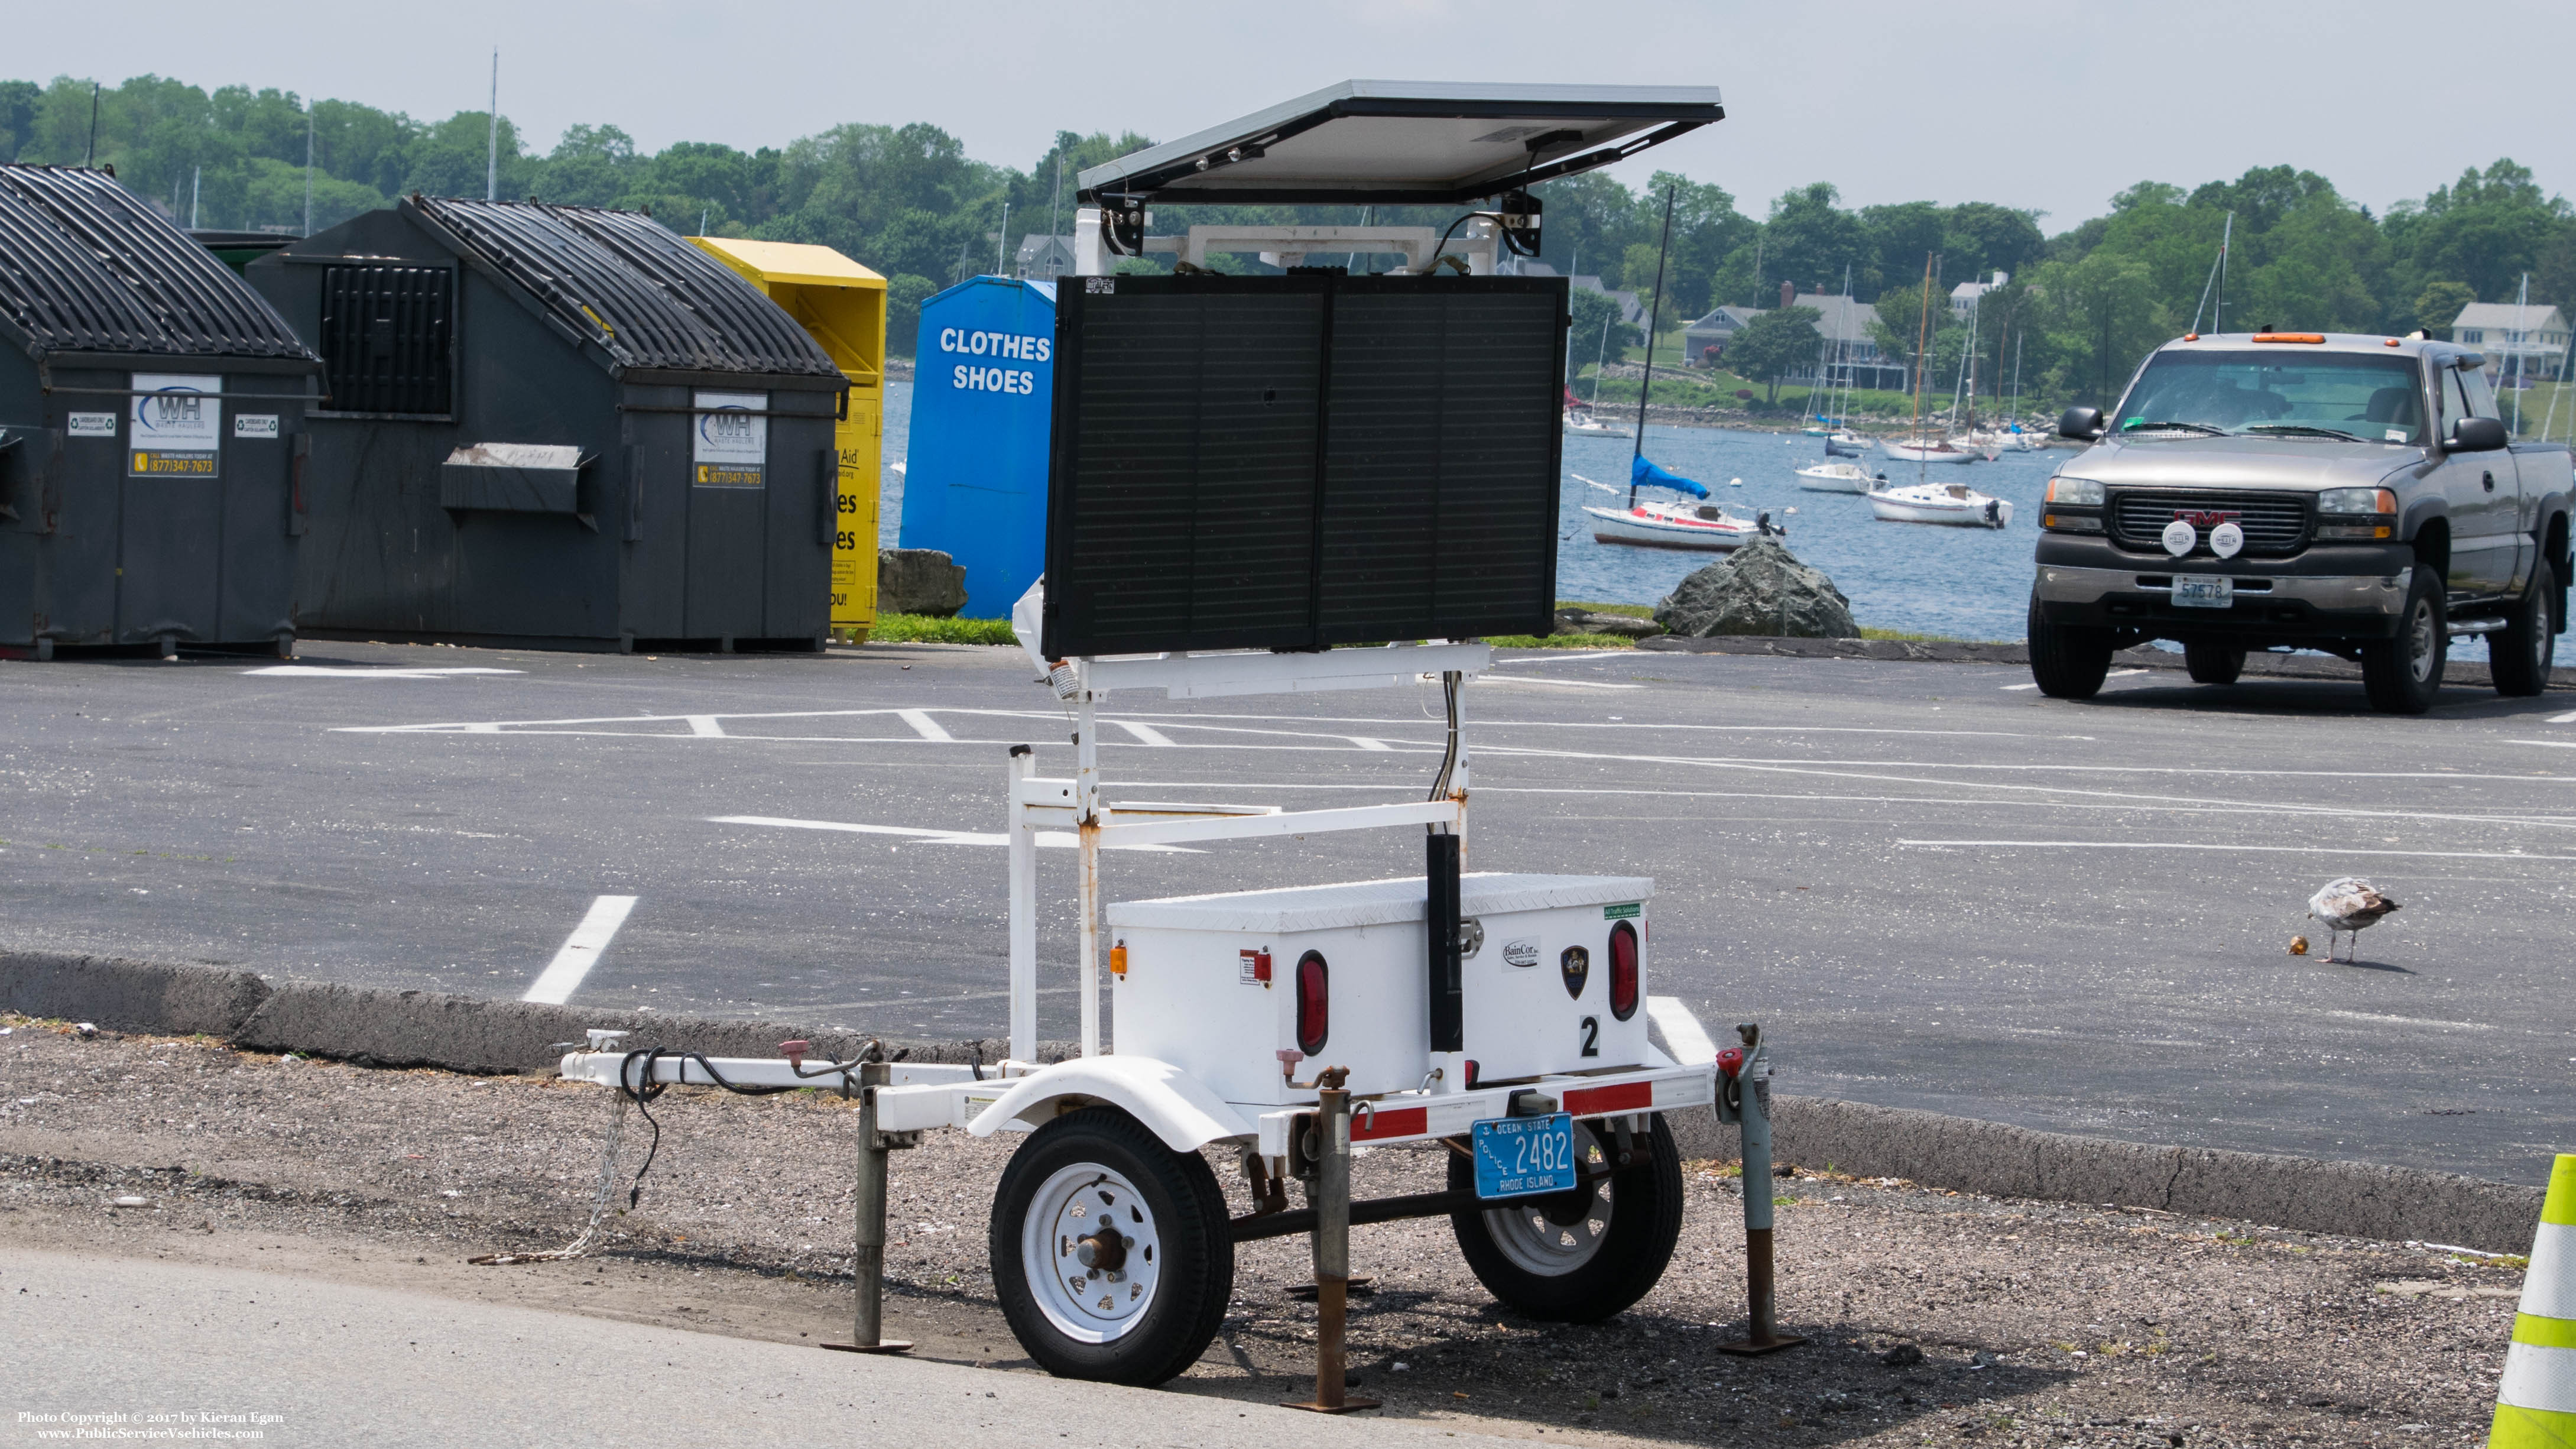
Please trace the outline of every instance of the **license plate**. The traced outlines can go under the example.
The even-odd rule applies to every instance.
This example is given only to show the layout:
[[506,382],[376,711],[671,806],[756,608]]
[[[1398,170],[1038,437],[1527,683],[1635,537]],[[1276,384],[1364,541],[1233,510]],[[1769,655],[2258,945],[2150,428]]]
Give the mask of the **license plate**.
[[2233,604],[2233,581],[2230,576],[2175,576],[2172,592],[2172,601],[2177,607],[2228,608]]
[[1552,1116],[1479,1120],[1472,1125],[1477,1196],[1481,1199],[1500,1199],[1567,1191],[1578,1184],[1571,1115],[1561,1113]]

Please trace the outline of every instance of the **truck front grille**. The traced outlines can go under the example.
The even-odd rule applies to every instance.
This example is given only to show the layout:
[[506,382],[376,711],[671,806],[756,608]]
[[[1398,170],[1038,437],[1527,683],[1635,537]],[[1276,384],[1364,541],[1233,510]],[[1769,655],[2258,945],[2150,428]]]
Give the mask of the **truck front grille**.
[[2226,515],[2242,529],[2246,539],[2242,557],[2279,557],[2297,552],[2307,541],[2309,518],[2307,498],[2293,493],[2114,492],[2109,512],[2112,536],[2122,546],[2145,551],[2161,551],[2162,530],[2179,516],[2193,523],[2202,540],[2195,552],[2207,554],[2212,515]]

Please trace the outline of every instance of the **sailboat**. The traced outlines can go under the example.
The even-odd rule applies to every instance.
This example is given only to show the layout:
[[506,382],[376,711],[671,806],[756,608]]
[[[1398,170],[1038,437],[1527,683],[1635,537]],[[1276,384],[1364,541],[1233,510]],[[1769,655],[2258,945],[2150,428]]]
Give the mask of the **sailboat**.
[[1595,416],[1594,405],[1597,401],[1602,372],[1606,364],[1606,340],[1615,317],[1605,315],[1595,373],[1592,402],[1586,402],[1576,396],[1569,385],[1564,391],[1565,403],[1564,431],[1570,436],[1589,436],[1626,439],[1633,436],[1628,430],[1610,422],[1603,422]]
[[1618,509],[1589,505],[1582,507],[1598,543],[1708,551],[1729,551],[1770,530],[1766,521],[1737,518],[1720,506],[1639,498],[1640,489],[1655,488],[1701,501],[1710,495],[1700,482],[1671,472],[1643,457],[1646,411],[1651,391],[1653,346],[1660,319],[1660,304],[1674,195],[1669,187],[1653,305],[1650,318],[1626,508]]
[[1928,318],[1934,275],[1932,256],[1927,256],[1914,381],[1914,426],[1908,444],[1882,439],[1882,447],[1891,457],[1918,464],[1917,483],[1900,487],[1878,486],[1867,492],[1875,519],[1886,521],[1977,526],[2001,529],[2009,524],[2013,505],[1960,484],[1931,485],[1924,477],[1925,465],[1935,462],[1964,463],[1979,456],[1944,439],[1935,440],[1925,437],[1921,412],[1924,346],[1928,338]]

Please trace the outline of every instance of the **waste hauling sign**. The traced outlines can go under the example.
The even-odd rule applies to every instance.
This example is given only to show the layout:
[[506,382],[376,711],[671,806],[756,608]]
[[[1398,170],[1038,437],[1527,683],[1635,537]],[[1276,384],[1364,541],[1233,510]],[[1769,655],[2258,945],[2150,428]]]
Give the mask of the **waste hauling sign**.
[[220,472],[221,377],[210,375],[174,375],[133,373],[129,439],[126,451],[129,477],[216,477]]

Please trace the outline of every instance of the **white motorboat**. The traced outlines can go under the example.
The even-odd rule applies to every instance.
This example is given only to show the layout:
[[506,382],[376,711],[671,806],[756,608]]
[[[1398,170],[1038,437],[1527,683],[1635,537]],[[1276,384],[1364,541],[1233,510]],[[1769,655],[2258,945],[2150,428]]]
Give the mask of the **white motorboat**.
[[2011,502],[1974,490],[1963,484],[1918,484],[1871,490],[1867,495],[1877,520],[2001,529],[2009,525],[2014,510]]
[[1587,505],[1581,510],[1589,516],[1594,538],[1600,543],[1706,551],[1730,551],[1760,534],[1759,523],[1729,514],[1722,506],[1642,500],[1623,510]]
[[1874,475],[1857,464],[1841,461],[1830,461],[1796,469],[1800,488],[1810,491],[1864,494],[1887,482],[1884,474]]
[[1588,408],[1571,408],[1565,412],[1564,431],[1571,436],[1585,436],[1624,439],[1632,439],[1635,435],[1628,428],[1612,423],[1605,423],[1596,418]]
[[1959,446],[1944,438],[1919,444],[1902,442],[1893,438],[1881,439],[1881,450],[1892,459],[1904,462],[1944,464],[1962,464],[1977,460],[1979,453],[1969,448]]

